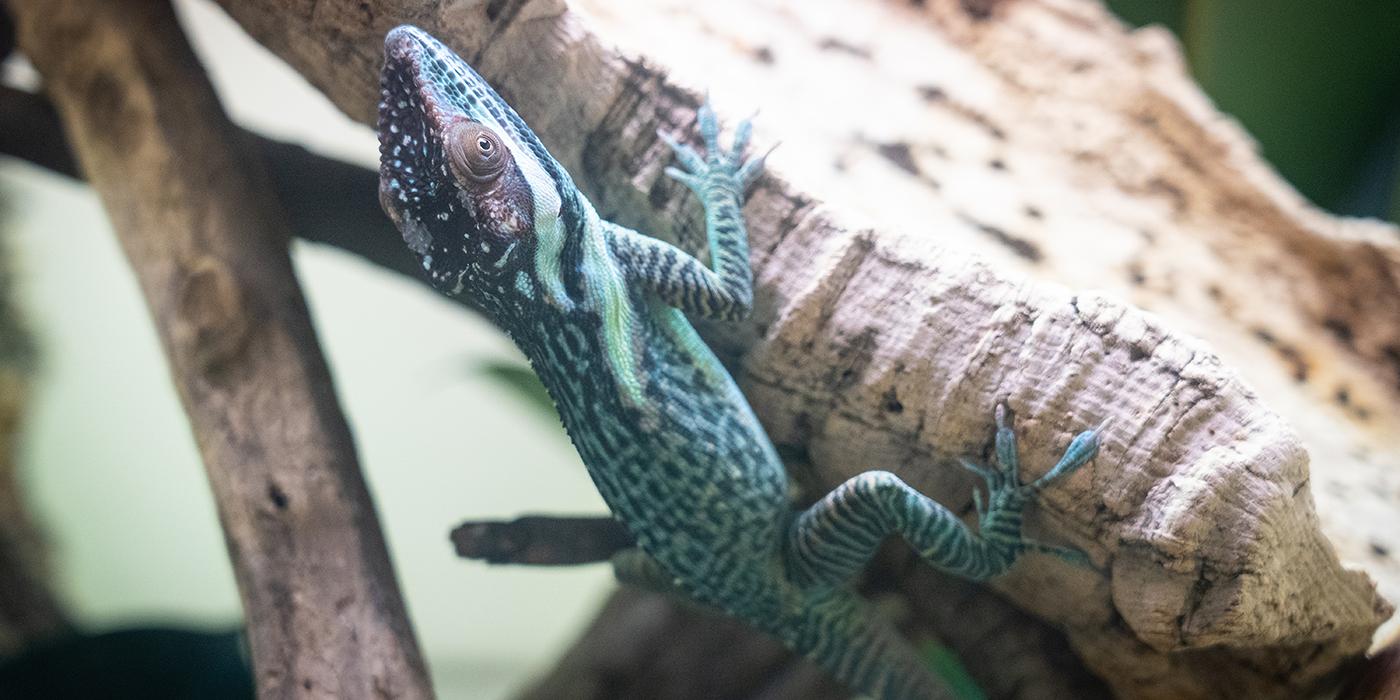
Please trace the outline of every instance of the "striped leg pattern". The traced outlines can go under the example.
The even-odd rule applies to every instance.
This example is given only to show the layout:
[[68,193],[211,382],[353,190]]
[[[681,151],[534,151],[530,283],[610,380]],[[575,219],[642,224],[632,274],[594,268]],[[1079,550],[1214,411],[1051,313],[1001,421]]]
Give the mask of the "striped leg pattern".
[[667,167],[666,174],[686,185],[701,201],[705,210],[708,245],[713,270],[678,247],[611,223],[607,232],[613,249],[632,278],[666,303],[694,315],[725,321],[746,318],[752,304],[752,277],[747,236],[741,210],[745,190],[760,175],[766,155],[745,160],[744,154],[752,129],[749,119],[739,123],[730,149],[720,147],[718,120],[708,102],[698,111],[698,125],[707,150],[705,155],[667,135],[659,135],[672,148],[683,168]]
[[1004,404],[996,409],[997,426],[995,448],[997,468],[986,468],[964,460],[963,465],[985,479],[989,493],[985,503],[978,491],[973,493],[980,519],[975,533],[949,510],[921,494],[887,471],[868,471],[850,479],[798,516],[792,527],[785,554],[790,574],[799,585],[821,587],[842,585],[861,569],[888,534],[901,534],[920,555],[938,569],[979,581],[1005,572],[1023,551],[1037,551],[1052,554],[1085,566],[1089,562],[1082,552],[1027,540],[1021,536],[1023,506],[1045,486],[1069,474],[1092,459],[1097,452],[1103,426],[1077,434],[1057,464],[1047,474],[1027,485],[1020,484],[1018,458],[1011,412]]

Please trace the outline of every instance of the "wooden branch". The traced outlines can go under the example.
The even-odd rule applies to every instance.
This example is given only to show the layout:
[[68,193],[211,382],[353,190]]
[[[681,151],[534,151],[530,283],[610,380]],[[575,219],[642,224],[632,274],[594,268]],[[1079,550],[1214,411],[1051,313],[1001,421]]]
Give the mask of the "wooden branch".
[[430,697],[431,691],[354,450],[286,251],[287,226],[267,188],[261,165],[237,149],[236,137],[165,1],[13,0],[19,44],[40,71],[86,174],[102,197],[145,296],[206,465],[243,602],[259,697]]
[[[412,255],[406,252],[398,235],[377,204],[377,174],[369,169],[316,154],[298,145],[279,141],[237,128],[235,142],[257,153],[260,161],[266,163],[270,182],[280,202],[295,204],[283,207],[294,235],[305,240],[331,245],[359,256],[372,263],[424,283]],[[0,85],[0,152],[73,178],[82,178],[52,104],[44,96]]]
[[[801,698],[805,700],[836,700],[850,697],[847,691],[812,664],[789,653],[776,640],[756,634],[740,622],[675,602],[670,596],[629,589],[615,593],[583,636],[588,642],[575,645],[552,672],[522,694],[520,700],[708,700],[712,698],[755,700],[762,698]],[[698,673],[697,660],[702,660],[709,673]]]
[[556,566],[606,562],[617,552],[635,545],[633,539],[615,519],[605,516],[598,517],[524,516],[511,521],[476,521],[463,523],[453,530],[451,538],[458,556],[485,561],[489,563]]
[[[0,236],[0,656],[10,655],[33,644],[71,631],[71,624],[49,586],[45,541],[29,514],[18,473],[17,455],[34,362],[29,332],[12,300],[11,259],[6,241]],[[0,15],[0,58],[5,54],[6,21]],[[13,204],[0,195],[0,224]]]
[[[1027,283],[930,241],[930,232],[995,239],[1024,265],[1074,256],[1018,239],[1001,220],[1011,215],[1034,221],[1053,206],[1057,233],[1095,216],[1112,221],[1120,203],[1152,199],[1124,224],[1083,228],[1109,240],[1173,231],[1175,191],[1228,213],[1258,172],[1219,175],[1236,184],[1227,203],[1211,199],[1210,180],[1200,190],[1169,180],[1154,190],[1152,177],[1083,189],[1050,188],[1032,203],[1014,196],[1030,183],[1072,182],[1108,162],[1148,172],[1182,145],[1151,138],[1136,150],[1131,129],[1089,150],[1045,146],[1073,141],[1016,112],[1033,99],[968,104],[961,95],[1009,94],[1016,88],[1005,67],[1023,46],[1074,56],[1079,36],[1123,42],[1123,30],[1094,6],[1047,0],[992,4],[970,14],[963,3],[929,0],[929,12],[946,24],[922,25],[909,12],[888,32],[902,47],[925,46],[941,59],[900,65],[952,65],[939,84],[908,95],[902,106],[918,120],[929,117],[913,100],[933,101],[941,117],[928,120],[962,139],[947,180],[920,171],[925,156],[893,143],[881,151],[908,176],[912,167],[937,194],[941,215],[923,219],[915,237],[846,226],[807,193],[772,176],[761,183],[748,207],[758,288],[756,318],[740,328],[707,327],[707,338],[732,360],[740,381],[775,440],[790,451],[807,453],[825,485],[872,466],[896,468],[917,487],[944,502],[966,504],[970,483],[947,459],[985,450],[991,405],[1005,396],[1023,417],[1023,448],[1029,462],[1044,470],[1075,430],[1118,416],[1096,464],[1050,493],[1028,523],[1032,532],[1088,549],[1101,570],[1096,576],[1038,558],[1020,565],[996,587],[1026,609],[1066,627],[1078,651],[1122,694],[1142,696],[1294,695],[1327,683],[1339,665],[1361,653],[1390,609],[1363,573],[1344,568],[1319,528],[1309,491],[1308,457],[1294,431],[1205,345],[1112,298]],[[268,0],[222,3],[253,36],[282,56],[354,118],[372,123],[382,34],[397,22],[414,21],[453,45],[504,93],[587,190],[602,214],[669,240],[690,240],[694,205],[659,175],[668,158],[654,131],[689,133],[697,95],[668,83],[654,66],[613,54],[561,0],[442,4],[405,12],[392,3],[327,0],[305,15]],[[1367,269],[1369,279],[1390,280],[1394,250],[1371,228],[1336,235],[1381,256]],[[1201,115],[1166,98],[1138,117],[1186,131]],[[1114,63],[1123,75],[1160,81],[1172,67],[1154,54]],[[1097,115],[1091,94],[1077,93],[1056,128]],[[1295,247],[1327,236],[1304,231],[1281,245]],[[1195,167],[1214,173],[1211,154],[1191,151]],[[848,174],[851,190],[869,187],[863,172]],[[804,116],[850,111],[848,100]],[[1001,180],[1011,158],[1026,175]],[[1350,297],[1370,312],[1380,302]]]
[[[602,698],[617,690],[618,664],[628,667],[629,691],[643,697],[684,699],[711,687],[705,683],[660,684],[659,678],[706,679],[715,663],[706,657],[692,657],[688,669],[676,655],[668,655],[665,674],[651,671],[655,646],[638,640],[666,640],[666,644],[684,649],[734,646],[729,642],[744,639],[743,645],[772,644],[740,624],[682,605],[672,598],[627,591],[603,609],[589,633],[580,639],[565,661],[538,684],[532,696],[547,697],[561,687]],[[1074,659],[1062,634],[961,580],[928,572],[934,580],[921,582],[924,590],[942,590],[946,594],[926,601],[915,590],[910,595],[924,621],[921,633],[942,639],[959,652],[982,688],[992,696],[1106,698],[1107,692]],[[369,171],[248,133],[268,162],[272,181],[283,201],[307,203],[288,212],[298,236],[345,248],[389,269],[404,273],[402,250],[377,210],[365,218],[346,216],[346,212],[363,212],[360,206],[335,206],[340,200],[373,190],[376,175]],[[581,535],[568,527],[573,519],[530,520],[523,537],[515,523],[466,523],[452,532],[458,555],[500,563],[569,564],[606,559],[624,541],[608,527]],[[36,95],[0,88],[0,151],[76,178],[57,120],[46,100]],[[812,675],[819,672],[789,655],[775,659],[759,657],[754,661],[772,673],[740,673],[739,678],[761,679],[773,674],[782,679],[771,684],[756,682],[744,689],[765,698],[815,698]],[[645,636],[632,633],[638,617],[634,608],[668,610],[648,623]],[[393,242],[393,251],[379,245],[377,236]],[[975,624],[967,624],[969,607],[976,607]],[[406,270],[422,283],[416,268]],[[799,477],[811,470],[809,466],[800,466]]]

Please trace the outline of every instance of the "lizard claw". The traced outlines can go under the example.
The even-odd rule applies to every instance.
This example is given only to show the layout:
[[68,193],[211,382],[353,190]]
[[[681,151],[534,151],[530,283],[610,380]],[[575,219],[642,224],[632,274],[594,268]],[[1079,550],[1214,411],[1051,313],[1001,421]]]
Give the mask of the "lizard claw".
[[733,143],[727,151],[719,146],[719,124],[717,116],[707,95],[697,114],[697,124],[707,151],[703,153],[668,134],[658,131],[658,137],[673,150],[682,168],[668,168],[665,174],[683,183],[699,195],[710,178],[717,176],[728,181],[741,195],[762,173],[767,157],[777,145],[761,155],[744,161],[743,156],[752,136],[752,116],[743,120],[736,126]]
[[705,99],[697,113],[698,126],[707,150],[711,154],[719,154],[721,151],[718,140],[719,130],[718,118],[712,106],[708,92]]

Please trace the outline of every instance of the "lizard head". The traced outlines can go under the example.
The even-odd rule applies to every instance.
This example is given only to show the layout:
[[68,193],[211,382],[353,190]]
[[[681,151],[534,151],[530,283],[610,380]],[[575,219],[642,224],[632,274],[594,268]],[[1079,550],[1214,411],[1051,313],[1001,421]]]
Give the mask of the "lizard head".
[[450,295],[469,295],[489,308],[530,287],[518,277],[533,274],[537,265],[536,252],[540,239],[558,240],[578,215],[577,195],[566,173],[509,105],[463,60],[432,36],[412,26],[399,26],[386,35],[378,121],[380,146],[379,199],[436,289]]

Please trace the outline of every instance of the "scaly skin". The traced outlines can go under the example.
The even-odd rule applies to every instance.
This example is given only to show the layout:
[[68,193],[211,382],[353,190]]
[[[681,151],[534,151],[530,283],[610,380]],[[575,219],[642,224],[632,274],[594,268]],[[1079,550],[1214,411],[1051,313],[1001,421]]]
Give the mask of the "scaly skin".
[[1078,560],[1082,554],[1027,541],[1020,535],[1022,507],[1040,488],[1091,460],[1099,445],[1096,430],[1078,434],[1057,466],[1033,484],[1020,485],[1009,410],[997,408],[997,470],[967,465],[987,479],[989,496],[976,533],[954,515],[887,472],[871,471],[854,477],[806,511],[796,512],[787,500],[787,476],[774,448],[733,380],[692,328],[685,313],[730,321],[748,315],[752,297],[747,238],[740,209],[744,189],[761,171],[762,159],[743,160],[750,125],[740,124],[730,150],[719,147],[714,113],[706,106],[698,113],[705,155],[668,139],[684,169],[667,169],[703,202],[713,269],[666,243],[603,220],[522,120],[465,62],[420,29],[400,26],[387,36],[379,125],[381,144],[381,201],[437,290],[474,299],[521,347],[557,404],[562,420],[605,500],[639,545],[615,559],[621,578],[670,588],[746,620],[819,663],[853,688],[880,698],[932,698],[945,692],[914,652],[849,589],[848,582],[888,534],[901,534],[932,566],[971,578],[984,579],[1006,570],[1024,550],[1044,551]]

